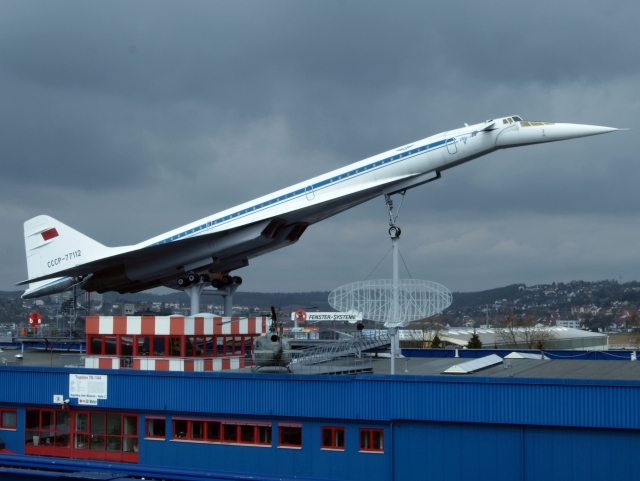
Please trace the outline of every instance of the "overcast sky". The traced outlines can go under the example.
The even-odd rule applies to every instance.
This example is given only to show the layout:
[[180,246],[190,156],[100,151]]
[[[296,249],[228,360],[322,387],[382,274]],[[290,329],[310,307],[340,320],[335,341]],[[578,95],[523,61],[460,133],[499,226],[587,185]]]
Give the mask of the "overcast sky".
[[[636,1],[439,2],[413,1],[232,1],[192,2],[0,2],[0,215],[1,219],[0,290],[10,290],[27,276],[22,223],[35,215],[48,214],[108,246],[132,244],[229,207],[389,149],[444,131],[491,118],[516,114],[528,119],[627,127],[633,130],[565,142],[500,151],[445,172],[438,181],[408,192],[397,223],[402,227],[401,251],[412,277],[440,282],[453,291],[481,290],[509,284],[613,278],[640,280],[640,166],[637,141],[640,112],[640,3]],[[233,272],[244,278],[243,291],[323,291],[366,278],[390,248],[385,204],[380,198],[309,228],[297,244],[253,260],[249,267]],[[390,254],[369,278],[391,277]]]

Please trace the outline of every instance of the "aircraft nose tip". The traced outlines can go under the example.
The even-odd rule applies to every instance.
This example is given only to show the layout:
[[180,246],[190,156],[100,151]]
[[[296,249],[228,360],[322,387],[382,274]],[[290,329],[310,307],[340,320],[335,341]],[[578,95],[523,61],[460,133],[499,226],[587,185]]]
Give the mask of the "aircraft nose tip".
[[579,124],[555,124],[556,129],[547,129],[553,137],[557,136],[559,140],[584,137],[608,133],[622,129],[604,126],[587,125]]

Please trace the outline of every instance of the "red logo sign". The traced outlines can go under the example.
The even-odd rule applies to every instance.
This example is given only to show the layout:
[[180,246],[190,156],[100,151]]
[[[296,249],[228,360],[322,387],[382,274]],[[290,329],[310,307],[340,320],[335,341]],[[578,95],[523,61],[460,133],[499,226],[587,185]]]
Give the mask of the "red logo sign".
[[29,316],[29,322],[30,326],[37,326],[42,324],[42,317],[40,313],[36,311],[33,311]]
[[295,314],[295,318],[299,324],[303,323],[306,321],[307,315],[306,311],[302,309],[298,309]]

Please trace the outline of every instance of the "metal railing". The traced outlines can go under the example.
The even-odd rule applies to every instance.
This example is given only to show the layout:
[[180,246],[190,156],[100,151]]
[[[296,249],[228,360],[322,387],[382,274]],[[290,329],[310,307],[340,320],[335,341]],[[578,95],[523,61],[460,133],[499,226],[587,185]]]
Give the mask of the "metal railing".
[[68,339],[85,339],[85,332],[81,330],[74,330],[67,328],[63,328],[61,329],[54,326],[45,325],[37,328],[33,327],[19,327],[6,332],[7,335],[16,338],[39,339],[50,341]]
[[373,372],[372,357],[368,356],[357,357],[356,355],[349,355],[336,358],[324,363],[306,364],[301,364],[293,363],[289,365],[291,371],[295,374],[350,374],[352,373]]
[[75,353],[70,353],[68,354],[60,354],[58,357],[58,367],[85,367],[85,358],[86,358],[85,354]]
[[295,353],[291,364],[306,366],[323,363],[339,358],[354,355],[360,359],[362,351],[378,348],[390,344],[390,337],[385,333],[380,332],[374,335],[364,336],[357,334],[350,339],[338,341],[321,346],[304,350],[299,353]]

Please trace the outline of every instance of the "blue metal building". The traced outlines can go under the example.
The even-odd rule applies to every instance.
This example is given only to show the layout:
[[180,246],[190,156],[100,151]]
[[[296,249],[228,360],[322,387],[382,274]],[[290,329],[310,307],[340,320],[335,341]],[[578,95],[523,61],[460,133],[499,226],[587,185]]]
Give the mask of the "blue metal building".
[[[94,406],[81,406],[73,397],[67,406],[52,403],[54,394],[69,398],[70,378],[78,369],[24,368],[0,369],[0,412],[15,413],[15,426],[0,426],[0,437],[5,441],[5,452],[0,455],[0,475],[5,479],[31,479],[38,475],[56,476],[63,471],[94,471],[160,479],[230,479],[252,475],[253,479],[284,479],[406,480],[415,479],[536,480],[540,479],[585,480],[613,479],[634,474],[634,454],[640,450],[640,380],[542,379],[515,377],[398,376],[378,375],[332,376],[92,370],[90,374],[108,376],[108,394]],[[108,433],[85,432],[76,419],[102,420],[123,419],[124,433],[113,433],[114,445],[129,453],[110,458]],[[57,425],[71,440],[59,450],[42,442],[34,446],[32,433],[38,433],[38,440],[55,439],[55,425],[33,428],[35,412],[39,412],[41,424],[52,410],[59,419],[73,420]],[[78,448],[86,433],[93,439],[105,434],[102,451],[88,452]],[[30,467],[50,470],[20,474],[8,466]]]

